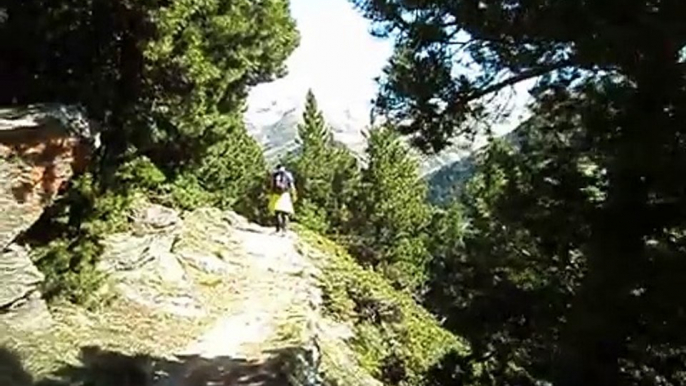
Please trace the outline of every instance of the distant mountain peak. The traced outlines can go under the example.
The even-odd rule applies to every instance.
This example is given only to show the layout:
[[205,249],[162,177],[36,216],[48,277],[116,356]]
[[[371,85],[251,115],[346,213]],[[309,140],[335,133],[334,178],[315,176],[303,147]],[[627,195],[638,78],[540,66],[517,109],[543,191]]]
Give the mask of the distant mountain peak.
[[[310,86],[300,78],[288,77],[257,86],[251,91],[248,101],[248,107],[244,117],[248,133],[256,139],[263,148],[268,161],[272,161],[280,156],[297,149],[297,125],[301,121],[305,106],[305,98]],[[369,128],[371,103],[358,100],[346,100],[341,96],[331,92],[318,92],[316,88],[312,87],[320,109],[334,136],[334,140],[346,146],[360,159],[364,158],[366,143],[365,133]],[[472,152],[485,144],[485,136],[473,142],[463,139],[455,139],[455,144],[436,155],[427,157],[414,150],[413,151],[421,160],[421,174],[426,175],[434,172],[447,165],[469,156]],[[523,117],[513,114],[495,127],[496,137],[505,134],[513,129]],[[525,100],[521,99],[510,105],[511,112],[522,111]]]
[[[268,159],[272,159],[293,149],[297,135],[297,124],[301,121],[305,106],[305,98],[308,88],[295,86],[290,84],[278,81],[258,86],[253,90],[248,101],[248,108],[245,114],[245,120],[248,133],[254,137],[264,148]],[[356,106],[342,105],[338,101],[322,98],[314,92],[326,122],[330,127],[336,141],[342,143],[356,153],[361,154],[364,150],[365,140],[362,133],[367,123],[366,118],[368,114],[366,106]],[[290,89],[284,90],[285,86],[294,86]]]

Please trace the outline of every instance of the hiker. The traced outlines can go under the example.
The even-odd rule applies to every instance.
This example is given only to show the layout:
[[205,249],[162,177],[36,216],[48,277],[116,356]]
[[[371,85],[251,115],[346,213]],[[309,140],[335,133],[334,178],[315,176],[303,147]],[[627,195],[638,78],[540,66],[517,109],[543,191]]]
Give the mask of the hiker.
[[269,211],[274,215],[276,226],[276,233],[286,234],[289,217],[294,214],[293,202],[297,199],[297,193],[295,188],[294,179],[292,175],[283,165],[279,164],[276,168],[272,175],[271,184],[271,191],[269,205]]

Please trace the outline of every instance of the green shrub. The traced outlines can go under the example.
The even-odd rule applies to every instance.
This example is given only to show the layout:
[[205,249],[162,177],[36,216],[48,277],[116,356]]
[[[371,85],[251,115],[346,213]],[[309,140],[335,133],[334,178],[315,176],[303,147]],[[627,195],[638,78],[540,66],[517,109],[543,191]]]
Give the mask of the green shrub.
[[158,203],[182,210],[190,210],[199,207],[213,204],[215,201],[214,195],[203,188],[195,175],[191,173],[183,173],[162,188],[163,193],[158,198]]
[[48,301],[59,299],[84,305],[89,308],[96,306],[102,300],[98,295],[106,277],[95,269],[95,262],[102,251],[102,247],[98,240],[87,238],[78,238],[70,242],[63,240],[55,240],[43,248],[39,249],[34,258],[36,265],[45,276],[42,291]]
[[103,250],[101,240],[105,235],[125,230],[128,225],[128,211],[135,195],[142,192],[148,192],[164,181],[164,175],[145,157],[136,157],[124,163],[113,172],[109,181],[111,187],[105,187],[103,181],[96,181],[92,172],[87,172],[73,179],[66,193],[47,208],[39,220],[25,233],[20,241],[34,246],[33,260],[37,267],[45,276],[42,291],[48,301],[60,299],[89,306],[94,306],[102,303],[100,290],[106,276],[94,269]]
[[331,316],[341,321],[350,322],[354,325],[355,335],[352,344],[361,365],[374,376],[386,384],[411,385],[420,385],[424,374],[446,354],[454,350],[466,352],[466,344],[441,327],[432,315],[415,303],[409,294],[395,290],[384,276],[380,273],[363,268],[340,246],[302,227],[298,227],[305,252],[311,247],[320,252],[310,257],[321,266],[323,276],[321,284],[325,310]]
[[328,230],[327,214],[325,209],[318,206],[305,199],[298,209],[296,216],[298,223],[313,231],[320,233],[326,233]]

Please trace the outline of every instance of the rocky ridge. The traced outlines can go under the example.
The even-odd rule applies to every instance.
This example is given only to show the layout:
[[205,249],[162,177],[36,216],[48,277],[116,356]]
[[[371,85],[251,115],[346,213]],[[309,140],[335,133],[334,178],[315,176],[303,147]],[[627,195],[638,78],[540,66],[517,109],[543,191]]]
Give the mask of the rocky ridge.
[[[52,304],[49,310],[38,291],[43,277],[31,261],[31,249],[13,242],[53,200],[71,174],[85,163],[94,141],[54,123],[43,141],[26,147],[32,137],[14,137],[13,149],[44,149],[54,142],[65,144],[52,158],[17,156],[16,150],[4,153],[0,166],[11,171],[27,163],[41,176],[57,163],[59,183],[42,184],[39,179],[25,186],[26,202],[18,200],[6,186],[2,204],[21,215],[1,224],[7,242],[0,257],[0,300],[5,305],[0,312],[0,355],[6,346],[25,357],[27,371],[51,382],[69,385],[89,380],[95,384],[181,386],[236,385],[381,385],[382,366],[400,347],[416,358],[408,362],[414,377],[459,343],[408,297],[396,293],[383,278],[356,265],[350,256],[323,248],[327,245],[294,234],[282,238],[232,212],[207,207],[183,212],[148,202],[141,195],[129,212],[127,230],[107,236],[96,268],[107,276],[107,284],[102,290],[102,304],[94,309],[85,309],[67,304]],[[389,321],[368,319],[378,308],[394,310]],[[8,381],[16,386],[36,386],[30,381]],[[34,201],[41,194],[44,200]],[[367,312],[358,308],[371,307]]]
[[[351,260],[314,241],[306,230],[283,237],[274,234],[273,229],[257,225],[232,212],[205,207],[182,213],[141,199],[132,207],[130,229],[105,237],[106,248],[97,268],[108,274],[108,293],[117,295],[105,307],[90,311],[69,305],[55,304],[49,309],[54,321],[50,327],[30,330],[16,323],[0,322],[0,347],[7,346],[21,353],[29,371],[52,382],[71,384],[81,379],[105,379],[104,384],[126,385],[132,377],[141,380],[137,385],[159,386],[260,385],[342,385],[381,386],[375,363],[361,357],[360,347],[380,353],[408,344],[405,350],[418,358],[415,371],[423,370],[458,342],[405,295],[393,294],[393,289],[374,273],[365,271]],[[360,306],[395,310],[391,318],[378,326],[366,319],[367,311],[357,310]],[[373,330],[380,337],[364,343]]]
[[[357,380],[356,385],[381,385],[360,368],[346,342],[352,335],[351,327],[324,316],[322,309],[322,294],[318,282],[320,267],[307,257],[294,234],[284,238],[273,234],[273,230],[253,224],[235,213],[206,208],[182,213],[140,200],[132,212],[131,230],[108,236],[105,241],[106,248],[98,267],[109,275],[110,289],[119,296],[109,311],[97,317],[79,310],[54,308],[55,326],[45,331],[26,332],[20,336],[16,324],[4,327],[10,341],[0,342],[22,349],[30,356],[33,349],[26,339],[28,334],[41,342],[42,350],[54,343],[50,351],[66,354],[75,363],[92,361],[93,350],[99,353],[100,346],[115,347],[125,353],[134,339],[145,340],[141,320],[156,327],[157,333],[169,340],[164,343],[155,338],[136,342],[134,352],[147,352],[156,359],[143,367],[147,385],[186,386],[223,384],[244,385],[318,385],[323,376],[318,371],[322,359],[335,376],[342,374]],[[115,336],[105,337],[104,330],[118,330],[117,324],[133,322],[141,331],[126,330],[132,327],[123,327]],[[90,359],[84,359],[84,352],[89,352]],[[135,308],[137,315],[127,314]],[[58,376],[57,381],[70,381]],[[86,346],[96,343],[96,348]]]

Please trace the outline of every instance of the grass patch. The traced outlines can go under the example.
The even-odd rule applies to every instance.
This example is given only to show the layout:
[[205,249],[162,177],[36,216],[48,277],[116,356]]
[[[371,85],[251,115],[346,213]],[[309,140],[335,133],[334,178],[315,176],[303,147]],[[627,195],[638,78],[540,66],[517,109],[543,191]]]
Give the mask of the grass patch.
[[468,352],[467,344],[441,327],[437,320],[408,295],[395,290],[381,274],[362,268],[341,246],[302,227],[297,228],[301,241],[300,250],[322,268],[321,284],[324,297],[324,305],[330,317],[353,325],[355,337],[351,343],[360,365],[373,376],[385,384],[400,385],[421,385],[423,374],[451,351]]
[[[289,311],[291,316],[279,326],[274,346],[278,348],[290,347],[295,349],[291,358],[289,373],[296,378],[295,384],[303,384],[305,372],[312,375],[311,371],[318,373],[318,377],[323,384],[329,386],[383,386],[380,382],[369,374],[357,361],[357,356],[344,339],[341,339],[340,332],[341,326],[328,320],[312,310],[307,310],[299,305]],[[312,343],[317,345],[319,355],[318,368],[308,367],[308,363],[302,360],[307,356],[306,351],[313,348]]]

